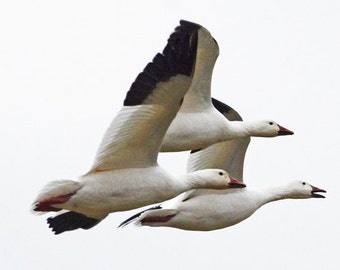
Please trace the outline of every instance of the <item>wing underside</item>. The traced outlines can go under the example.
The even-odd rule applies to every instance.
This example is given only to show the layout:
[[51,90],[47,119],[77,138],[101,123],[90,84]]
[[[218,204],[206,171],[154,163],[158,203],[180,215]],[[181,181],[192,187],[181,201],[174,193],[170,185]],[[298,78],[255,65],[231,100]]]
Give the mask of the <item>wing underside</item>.
[[196,59],[197,39],[197,31],[200,27],[199,25],[181,20],[180,24],[170,36],[167,44],[162,53],[158,53],[154,58],[152,62],[148,63],[144,69],[136,78],[126,96],[123,107],[115,118],[106,132],[98,150],[93,166],[89,173],[93,172],[124,168],[141,167],[146,167],[155,165],[157,161],[158,152],[165,133],[179,109],[184,96],[188,90],[192,80],[193,71]]

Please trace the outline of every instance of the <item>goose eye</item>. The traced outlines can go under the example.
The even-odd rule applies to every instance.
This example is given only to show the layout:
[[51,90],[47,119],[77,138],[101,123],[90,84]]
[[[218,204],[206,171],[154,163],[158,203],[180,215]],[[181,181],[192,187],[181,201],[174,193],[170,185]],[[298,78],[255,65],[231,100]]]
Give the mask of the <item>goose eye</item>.
[[223,172],[219,172],[219,175],[222,176],[223,174]]
[[306,182],[302,182],[302,185],[306,185]]
[[273,125],[273,122],[269,122],[269,125]]

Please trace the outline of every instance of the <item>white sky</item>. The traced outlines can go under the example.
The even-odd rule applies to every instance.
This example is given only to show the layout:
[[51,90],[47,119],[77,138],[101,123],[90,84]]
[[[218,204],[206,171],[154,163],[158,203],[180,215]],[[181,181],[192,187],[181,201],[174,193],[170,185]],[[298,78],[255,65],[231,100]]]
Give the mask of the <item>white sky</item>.
[[[340,5],[339,1],[174,1],[14,1],[2,1],[0,5],[0,109],[1,129],[0,138],[2,181],[0,239],[0,269],[260,269],[339,269],[340,216],[339,205],[339,121]],[[122,105],[126,92],[137,75],[158,51],[162,50],[169,35],[178,24],[179,19],[187,19],[205,26],[220,44],[220,55],[214,73],[212,95],[237,109],[245,120],[271,118],[295,132],[294,136],[271,139],[253,139],[248,150],[245,167],[245,180],[249,186],[269,186],[302,179],[328,191],[326,199],[294,200],[281,201],[263,207],[249,219],[233,227],[213,232],[189,232],[166,228],[139,228],[132,226],[119,231],[115,226],[136,211],[113,214],[91,230],[79,230],[56,236],[47,228],[45,216],[32,215],[29,209],[39,190],[50,180],[71,178],[86,172],[90,167],[101,138],[113,117]],[[184,173],[187,154],[162,154],[161,163],[176,173]]]

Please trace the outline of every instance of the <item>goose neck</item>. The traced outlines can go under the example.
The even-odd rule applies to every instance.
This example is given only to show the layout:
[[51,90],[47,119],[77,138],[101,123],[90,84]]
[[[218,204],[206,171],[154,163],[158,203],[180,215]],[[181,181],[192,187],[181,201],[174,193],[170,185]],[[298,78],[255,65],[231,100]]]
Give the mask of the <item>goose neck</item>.
[[186,190],[197,189],[205,189],[218,188],[218,184],[217,183],[215,184],[211,179],[201,176],[198,171],[194,172],[193,172],[182,175],[180,180],[183,186],[181,187]]
[[250,135],[251,126],[246,122],[242,121],[226,121],[226,128],[224,129],[227,134],[224,135],[230,139],[239,138],[249,137]]
[[285,186],[276,186],[278,187],[273,187],[265,188],[263,192],[266,194],[266,203],[284,199],[286,199],[290,198],[290,193],[289,189]]

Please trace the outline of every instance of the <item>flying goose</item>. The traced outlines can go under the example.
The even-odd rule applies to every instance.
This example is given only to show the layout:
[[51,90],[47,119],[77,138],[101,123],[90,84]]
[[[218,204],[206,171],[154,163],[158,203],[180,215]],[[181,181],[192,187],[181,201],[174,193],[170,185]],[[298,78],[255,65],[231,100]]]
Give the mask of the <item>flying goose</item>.
[[[169,201],[143,211],[129,218],[121,223],[119,227],[123,227],[132,222],[139,225],[157,227],[161,226],[170,227],[186,230],[201,231],[207,231],[220,229],[234,225],[244,220],[250,216],[258,209],[265,204],[278,200],[289,199],[324,198],[320,193],[327,192],[324,190],[316,187],[304,181],[296,181],[281,186],[262,188],[247,187],[242,189],[217,190],[205,189],[195,190],[186,192]],[[217,143],[203,149],[191,152],[187,166],[188,173],[203,169],[212,168],[218,168],[226,170],[232,175],[238,177],[241,181],[243,178],[243,165],[245,154],[251,138],[248,137]],[[221,102],[214,100],[213,103],[221,113],[231,121],[243,121],[236,111]]]
[[272,137],[284,135],[292,135],[293,132],[281,126],[272,120],[248,121],[230,121],[221,115],[212,103],[211,96],[211,84],[213,69],[219,53],[219,48],[217,42],[211,35],[208,30],[203,27],[198,25],[200,37],[197,44],[197,50],[192,82],[189,89],[186,94],[180,109],[175,118],[170,125],[163,140],[161,152],[171,152],[201,149],[218,142],[239,138],[254,136],[261,137]]
[[212,188],[221,189],[231,187],[244,187],[245,185],[232,178],[222,169],[209,169],[190,173],[180,176],[174,176],[158,165],[157,159],[162,140],[166,131],[179,109],[183,98],[191,83],[193,70],[195,64],[197,45],[200,41],[202,29],[198,25],[181,20],[180,24],[171,35],[162,54],[158,53],[153,59],[136,78],[126,96],[123,107],[116,116],[106,132],[100,145],[92,167],[86,174],[79,177],[78,181],[68,180],[54,181],[47,185],[41,192],[33,204],[33,212],[60,212],[56,216],[48,218],[48,224],[56,234],[80,228],[89,229],[97,224],[112,212],[124,211],[159,202],[172,198],[185,191],[198,188]]

